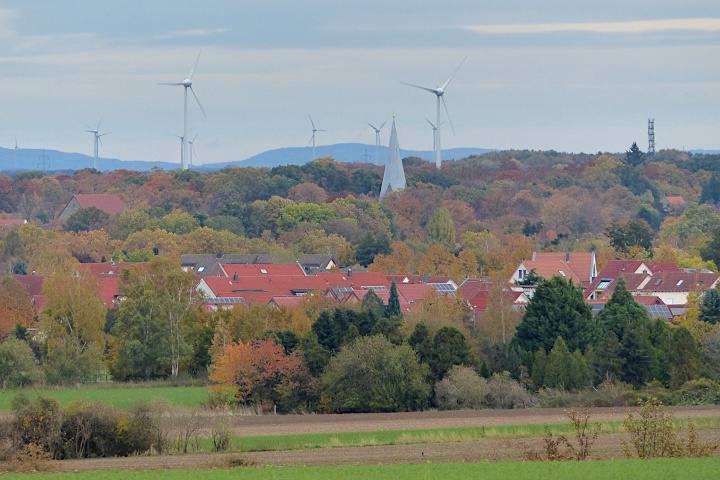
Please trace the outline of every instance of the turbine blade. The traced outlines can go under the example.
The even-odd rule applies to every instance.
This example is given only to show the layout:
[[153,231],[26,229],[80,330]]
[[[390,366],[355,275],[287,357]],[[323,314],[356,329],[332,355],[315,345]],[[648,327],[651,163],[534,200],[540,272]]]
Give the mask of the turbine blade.
[[193,76],[200,58],[201,50],[200,50],[196,59],[196,61],[189,75],[189,79],[192,80]]
[[398,82],[404,85],[410,86],[416,88],[428,91],[437,95],[438,93],[439,92],[435,89],[433,89],[403,82]]
[[448,119],[448,120],[450,123],[453,134],[455,136],[454,126],[448,111],[444,96],[440,98],[442,98],[443,105],[445,109]]
[[327,130],[322,129],[318,129],[315,131],[320,131],[324,132]]
[[428,119],[426,117],[425,119],[430,125],[433,129],[436,129],[435,125]]
[[457,73],[464,62],[467,58],[467,56],[463,58],[463,59],[458,66],[454,72],[450,77],[450,78],[439,88],[444,90],[446,86],[447,86]]
[[308,116],[311,122],[313,129],[315,129],[316,128],[312,119],[309,114]]
[[97,130],[99,131],[102,120],[102,118],[101,118],[98,123]]
[[192,87],[189,87],[199,106],[202,112],[205,116],[207,116],[205,112],[203,107],[200,102]]
[[378,131],[382,129],[387,122],[386,120],[378,129]]
[[181,83],[157,83],[157,85],[170,86],[182,86],[185,84]]
[[313,130],[313,134],[310,139],[308,143],[308,144],[312,144],[314,137],[314,132]]
[[378,129],[371,124],[369,123],[367,123],[371,128],[377,132],[378,131],[380,130]]

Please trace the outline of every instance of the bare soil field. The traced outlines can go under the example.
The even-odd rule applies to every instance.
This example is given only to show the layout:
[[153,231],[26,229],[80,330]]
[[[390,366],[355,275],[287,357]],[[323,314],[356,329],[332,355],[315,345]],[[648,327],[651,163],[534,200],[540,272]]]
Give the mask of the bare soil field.
[[[221,468],[244,465],[313,466],[439,462],[521,461],[528,450],[540,450],[543,443],[540,438],[531,439],[489,440],[462,442],[332,448],[322,449],[243,453],[164,455],[101,459],[54,461],[48,465],[48,470],[59,472],[76,472],[118,469],[123,470]],[[450,428],[457,427],[568,423],[562,409],[528,409],[524,410],[432,411],[424,412],[377,414],[228,416],[227,420],[238,436],[269,435],[410,429]],[[624,458],[620,444],[623,434],[605,434],[598,438],[594,448],[594,458]],[[673,407],[675,418],[720,418],[720,406]],[[626,419],[628,407],[590,408],[591,421],[617,421]],[[698,432],[703,441],[720,442],[720,430],[707,430]],[[181,416],[174,416],[179,424]]]

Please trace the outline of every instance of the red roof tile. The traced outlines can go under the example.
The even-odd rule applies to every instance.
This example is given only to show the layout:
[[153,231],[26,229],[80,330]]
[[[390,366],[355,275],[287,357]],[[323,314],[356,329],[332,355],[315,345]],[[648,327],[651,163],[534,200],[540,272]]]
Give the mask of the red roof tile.
[[0,227],[9,226],[19,225],[23,225],[29,223],[24,219],[0,219]]
[[559,275],[563,276],[568,280],[572,279],[575,285],[586,285],[591,281],[592,262],[593,254],[584,252],[563,253],[561,252],[536,252],[534,255],[535,260],[530,259],[521,261],[529,273],[534,268],[537,275],[550,279],[554,275]]
[[111,215],[125,209],[125,205],[117,194],[77,194],[73,196],[78,202],[82,208],[87,208],[93,206],[102,210]]
[[236,274],[239,276],[249,276],[268,277],[294,275],[304,275],[305,273],[302,267],[297,264],[221,264],[222,268],[226,272],[228,277],[232,277]]

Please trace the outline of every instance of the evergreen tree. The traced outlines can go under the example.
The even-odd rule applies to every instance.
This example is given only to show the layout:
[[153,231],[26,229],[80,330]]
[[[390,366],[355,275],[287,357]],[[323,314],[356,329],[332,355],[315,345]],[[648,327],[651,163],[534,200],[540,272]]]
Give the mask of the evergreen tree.
[[444,326],[437,331],[433,341],[432,354],[430,365],[432,371],[436,379],[442,379],[447,371],[454,365],[471,365],[470,347],[465,336],[461,331],[454,327],[448,326]]
[[594,354],[594,364],[593,362],[595,382],[600,384],[604,381],[617,381],[621,378],[622,368],[625,361],[621,356],[621,352],[622,346],[616,334],[612,331],[607,331]]
[[544,385],[544,381],[546,369],[548,358],[545,350],[541,348],[536,353],[534,358],[531,376],[531,379],[535,388],[538,389]]
[[720,320],[720,292],[712,287],[711,289],[707,290],[703,298],[698,319],[711,324],[717,324]]
[[534,295],[527,307],[521,323],[518,325],[514,341],[524,350],[534,352],[541,348],[547,351],[553,348],[558,336],[568,339],[567,344],[572,350],[579,349],[584,350],[588,345],[597,343],[602,335],[601,330],[592,316],[591,309],[584,300],[581,290],[560,276],[555,276],[549,280],[541,281],[536,288]]
[[547,363],[545,367],[545,374],[543,380],[543,384],[547,387],[564,390],[569,390],[574,388],[573,370],[573,358],[563,338],[559,336],[556,341],[547,358]]
[[388,304],[385,310],[385,317],[389,318],[392,317],[398,317],[402,316],[402,314],[397,286],[394,280],[392,280],[388,303]]
[[455,250],[456,236],[456,231],[450,212],[445,208],[438,208],[433,214],[428,222],[427,227],[429,237],[432,243],[442,245],[451,250]]
[[408,340],[409,345],[413,348],[418,355],[421,362],[429,363],[432,352],[432,339],[428,328],[425,322],[421,321],[415,327]]
[[713,172],[707,184],[703,184],[699,204],[709,203],[716,204],[720,203],[720,174],[717,172]]
[[670,369],[670,384],[671,388],[676,389],[680,388],[685,382],[699,378],[702,355],[697,343],[690,332],[684,327],[680,327],[674,330],[671,340],[671,353],[672,363]]
[[369,311],[373,313],[375,317],[379,317],[383,316],[385,310],[385,306],[382,300],[373,290],[369,290],[363,298],[361,304],[361,311]]
[[631,150],[626,151],[626,154],[622,162],[630,166],[635,167],[639,166],[643,164],[645,160],[645,156],[634,141],[630,149]]

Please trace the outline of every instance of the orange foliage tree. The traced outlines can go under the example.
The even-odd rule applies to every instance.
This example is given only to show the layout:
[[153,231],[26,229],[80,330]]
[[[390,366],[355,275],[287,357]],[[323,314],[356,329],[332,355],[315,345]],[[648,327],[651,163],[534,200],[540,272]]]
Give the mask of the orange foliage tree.
[[13,332],[17,324],[27,328],[33,326],[34,320],[34,310],[31,304],[31,298],[22,284],[11,275],[6,275],[0,283],[0,339],[4,339]]
[[212,387],[214,392],[226,395],[231,395],[240,403],[247,405],[249,400],[258,405],[262,405],[265,400],[274,400],[290,391],[299,384],[304,372],[302,361],[296,354],[286,354],[283,347],[271,339],[266,340],[256,340],[246,343],[239,341],[226,347],[225,352],[212,367],[212,372],[208,378],[217,384]]

